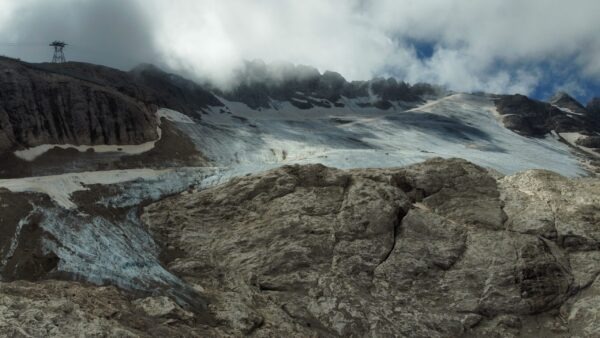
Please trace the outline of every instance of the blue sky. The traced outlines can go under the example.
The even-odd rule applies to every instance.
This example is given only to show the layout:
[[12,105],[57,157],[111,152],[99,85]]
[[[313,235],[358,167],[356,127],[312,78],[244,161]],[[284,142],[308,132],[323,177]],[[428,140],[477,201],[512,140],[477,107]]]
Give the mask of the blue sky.
[[[540,100],[548,100],[559,91],[565,91],[575,98],[585,106],[593,97],[600,97],[600,78],[596,77],[588,77],[580,73],[579,68],[568,59],[561,60],[539,61],[521,65],[517,65],[503,64],[499,62],[494,66],[498,69],[506,69],[509,71],[513,68],[517,69],[526,68],[534,70],[540,74],[541,78],[530,92],[526,93],[530,96]],[[422,61],[429,59],[434,55],[436,48],[436,42],[412,41],[408,41],[414,48],[418,59]],[[388,73],[393,75],[393,71]]]

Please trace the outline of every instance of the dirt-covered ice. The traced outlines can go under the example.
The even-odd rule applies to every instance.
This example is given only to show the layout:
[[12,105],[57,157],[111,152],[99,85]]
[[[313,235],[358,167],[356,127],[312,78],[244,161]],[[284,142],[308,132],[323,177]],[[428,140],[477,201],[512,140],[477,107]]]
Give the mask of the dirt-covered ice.
[[551,135],[541,139],[521,136],[505,128],[496,118],[495,107],[490,97],[482,95],[456,94],[430,101],[421,106],[409,110],[397,105],[388,110],[360,107],[356,100],[344,99],[344,107],[320,108],[301,110],[286,102],[273,102],[277,108],[254,110],[241,103],[225,101],[227,108],[217,107],[203,114],[203,120],[196,124],[177,125],[189,135],[208,157],[220,166],[228,166],[239,172],[253,172],[286,164],[301,163],[319,163],[340,168],[386,167],[402,166],[419,162],[432,157],[460,157],[480,165],[493,168],[505,174],[509,174],[528,169],[547,169],[569,176],[577,176],[585,174],[576,156],[567,145]]

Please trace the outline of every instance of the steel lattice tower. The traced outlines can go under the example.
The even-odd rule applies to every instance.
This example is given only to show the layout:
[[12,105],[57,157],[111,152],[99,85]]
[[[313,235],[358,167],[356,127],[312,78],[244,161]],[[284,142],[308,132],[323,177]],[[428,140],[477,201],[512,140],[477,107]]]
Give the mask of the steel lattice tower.
[[52,63],[61,63],[66,62],[66,61],[63,50],[66,45],[67,45],[65,42],[61,41],[55,41],[48,45],[54,47],[54,54],[53,56]]

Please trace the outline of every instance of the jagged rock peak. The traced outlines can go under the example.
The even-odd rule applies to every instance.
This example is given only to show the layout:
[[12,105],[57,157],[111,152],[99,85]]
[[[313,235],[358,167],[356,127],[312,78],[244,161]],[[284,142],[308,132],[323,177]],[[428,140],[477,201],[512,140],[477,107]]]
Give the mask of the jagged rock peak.
[[586,114],[587,112],[584,106],[574,98],[567,93],[562,91],[556,93],[550,100],[549,102],[554,105],[561,108],[565,108],[577,114]]
[[566,93],[558,93],[548,103],[533,99],[523,95],[498,95],[495,100],[496,107],[501,116],[502,121],[507,128],[527,136],[541,137],[553,131],[560,133],[563,132],[578,132],[584,134],[590,134],[600,131],[600,125],[599,120],[594,119],[582,105]]
[[549,101],[550,103],[554,103],[562,101],[571,101],[576,102],[578,103],[576,99],[575,99],[568,93],[564,91],[559,91],[552,95],[552,96]]
[[267,64],[262,61],[258,60],[245,63],[238,71],[235,77],[234,84],[226,89],[215,89],[215,91],[228,100],[242,102],[255,109],[262,108],[272,108],[271,101],[287,101],[301,109],[309,109],[315,107],[322,107],[327,108],[345,106],[339,101],[343,96],[350,99],[361,98],[367,100],[361,104],[371,107],[377,107],[381,109],[388,109],[392,106],[390,101],[416,102],[422,100],[428,95],[435,95],[441,93],[444,89],[427,84],[417,84],[413,85],[390,78],[377,78],[367,81],[348,81],[339,73],[328,71],[321,73],[314,67],[289,63],[279,63]]

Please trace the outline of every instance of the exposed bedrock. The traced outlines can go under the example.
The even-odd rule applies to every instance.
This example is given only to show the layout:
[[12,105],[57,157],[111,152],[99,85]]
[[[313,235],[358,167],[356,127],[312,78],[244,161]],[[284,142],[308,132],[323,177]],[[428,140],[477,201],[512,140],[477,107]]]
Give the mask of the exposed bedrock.
[[372,106],[386,111],[392,107],[392,102],[401,103],[422,102],[426,96],[438,95],[444,90],[428,84],[419,83],[412,86],[404,82],[399,82],[393,78],[377,78],[367,81],[347,81],[337,72],[325,71],[322,75],[316,68],[300,65],[296,66],[290,63],[274,64],[266,64],[262,61],[246,62],[237,75],[239,83],[231,89],[224,91],[216,89],[216,93],[228,100],[242,102],[254,109],[268,108],[272,107],[272,101],[288,101],[294,106],[300,109],[344,107],[344,103],[339,100],[343,97],[348,98],[361,98],[365,100],[359,105],[363,108]]
[[0,63],[0,151],[17,147],[28,147],[43,144],[137,144],[157,138],[155,109],[136,99],[121,93],[114,89],[60,74],[43,71],[18,62],[2,59]]
[[499,177],[466,161],[435,159],[402,169],[372,169],[343,171],[318,165],[290,166],[260,174],[236,179],[215,188],[170,198],[147,207],[143,217],[150,231],[170,254],[165,261],[168,268],[193,285],[199,285],[215,299],[212,309],[223,322],[221,329],[228,334],[252,333],[261,336],[288,334],[334,336],[393,336],[454,337],[464,335],[527,336],[528,329],[560,337],[571,328],[587,327],[600,328],[586,315],[566,317],[580,293],[594,282],[600,268],[593,260],[598,254],[600,211],[600,183],[591,179],[572,180],[544,171],[531,171],[507,177]]
[[140,66],[129,73],[101,66],[72,62],[61,64],[31,64],[8,58],[0,57],[0,154],[9,150],[46,144],[66,144],[85,145],[114,144],[138,144],[157,139],[157,107],[171,108],[192,116],[197,115],[196,111],[209,105],[222,105],[216,97],[193,82],[164,72],[153,66]]
[[600,181],[591,178],[569,179],[547,171],[529,171],[506,177],[459,159],[434,159],[404,168],[340,170],[318,165],[287,166],[262,173],[235,178],[227,183],[205,190],[189,191],[146,206],[140,217],[162,251],[162,265],[210,303],[203,311],[184,309],[166,295],[134,296],[109,287],[83,285],[72,282],[0,283],[0,335],[18,334],[20,329],[31,335],[71,335],[75,326],[111,335],[152,336],[164,334],[197,336],[408,337],[534,337],[597,336],[600,329],[595,313],[600,310],[598,275],[600,271]]

